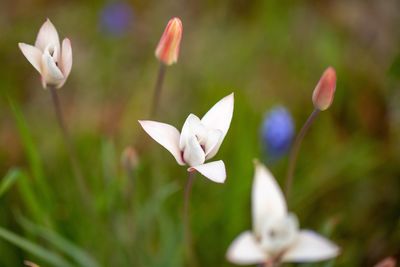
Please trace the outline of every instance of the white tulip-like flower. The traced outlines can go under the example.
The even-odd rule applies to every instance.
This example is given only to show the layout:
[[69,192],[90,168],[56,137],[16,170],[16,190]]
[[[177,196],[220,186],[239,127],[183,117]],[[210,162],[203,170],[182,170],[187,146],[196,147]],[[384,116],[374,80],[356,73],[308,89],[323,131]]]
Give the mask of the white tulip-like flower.
[[179,165],[189,165],[188,171],[191,172],[195,170],[211,180],[218,183],[223,183],[226,178],[225,166],[222,160],[206,163],[204,162],[216,155],[230,126],[233,113],[234,101],[233,93],[222,99],[217,103],[206,113],[202,119],[192,114],[189,115],[184,124],[181,133],[174,127],[168,124],[152,121],[139,121],[144,130],[157,142],[169,151],[175,158]]
[[297,217],[287,211],[287,205],[282,192],[273,176],[264,165],[256,162],[256,168],[252,191],[252,209],[253,231],[246,231],[238,236],[233,242],[227,252],[227,258],[230,262],[241,265],[262,264],[269,266],[282,262],[309,262],[320,261],[336,257],[339,253],[339,248],[329,240],[310,230],[299,230]]
[[44,88],[48,88],[50,86],[58,88],[62,87],[70,73],[72,66],[72,52],[71,43],[68,37],[64,39],[61,45],[60,44],[59,37],[56,29],[49,19],[47,19],[40,29],[34,46],[23,43],[19,43],[19,47],[26,58],[40,74],[42,79],[42,84]]

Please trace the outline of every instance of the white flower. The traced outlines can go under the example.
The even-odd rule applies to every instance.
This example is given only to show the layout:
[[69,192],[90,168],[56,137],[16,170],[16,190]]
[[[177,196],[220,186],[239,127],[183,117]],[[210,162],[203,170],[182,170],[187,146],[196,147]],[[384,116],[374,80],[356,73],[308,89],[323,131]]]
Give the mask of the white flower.
[[234,101],[233,93],[222,99],[217,103],[200,119],[196,115],[190,114],[184,124],[181,133],[173,126],[163,123],[152,121],[139,121],[144,130],[157,142],[169,151],[175,158],[179,165],[189,165],[188,171],[192,171],[196,170],[206,177],[215,182],[224,183],[226,176],[225,166],[222,160],[206,163],[205,161],[215,156],[218,151],[227,132],[230,126],[233,113]]
[[298,222],[296,216],[288,212],[286,203],[283,194],[271,173],[262,164],[256,163],[256,168],[252,191],[252,207],[253,231],[246,231],[234,240],[227,252],[227,258],[230,262],[242,265],[259,264],[271,264],[279,262],[311,262],[329,259],[337,256],[340,250],[335,244],[314,232],[309,230],[299,230]]
[[60,44],[59,37],[56,29],[49,19],[47,19],[40,29],[34,46],[23,43],[19,43],[19,47],[24,55],[27,59],[41,75],[42,80],[42,84],[44,88],[51,86],[58,88],[62,87],[70,73],[72,66],[72,50],[70,41],[67,37],[63,41],[61,46]]

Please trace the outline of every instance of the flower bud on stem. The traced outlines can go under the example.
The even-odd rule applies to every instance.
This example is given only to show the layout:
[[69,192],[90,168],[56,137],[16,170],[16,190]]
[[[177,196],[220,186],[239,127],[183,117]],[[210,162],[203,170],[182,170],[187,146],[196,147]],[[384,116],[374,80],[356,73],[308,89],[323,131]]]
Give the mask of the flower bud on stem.
[[153,103],[151,113],[151,117],[156,116],[159,104],[160,97],[166,69],[166,67],[176,63],[178,60],[183,29],[181,20],[176,17],[171,19],[170,19],[166,27],[156,48],[155,53],[156,58],[160,61],[160,65],[157,79],[154,92]]
[[324,72],[321,77],[314,90],[312,96],[313,106],[314,104],[314,110],[309,117],[305,123],[297,136],[291,149],[289,157],[288,170],[286,179],[285,194],[287,200],[290,194],[291,187],[293,182],[293,177],[298,155],[300,147],[306,133],[317,116],[320,112],[325,110],[329,108],[333,101],[336,88],[336,70],[332,67],[328,67]]

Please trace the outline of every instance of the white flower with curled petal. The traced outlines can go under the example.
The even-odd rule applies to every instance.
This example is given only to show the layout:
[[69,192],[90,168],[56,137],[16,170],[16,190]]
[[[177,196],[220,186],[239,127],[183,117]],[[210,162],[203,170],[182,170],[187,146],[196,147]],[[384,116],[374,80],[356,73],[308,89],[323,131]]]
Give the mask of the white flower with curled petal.
[[173,126],[163,123],[152,121],[147,121],[143,120],[139,121],[144,130],[157,142],[169,151],[175,158],[179,165],[189,165],[188,171],[197,171],[214,182],[221,183],[225,181],[226,175],[225,166],[222,160],[206,163],[204,162],[210,159],[216,155],[230,126],[233,113],[234,103],[234,97],[233,93],[222,99],[211,108],[201,119],[195,115],[190,114],[183,125],[181,133]]
[[299,230],[298,220],[294,214],[287,212],[287,206],[282,192],[273,176],[264,165],[256,162],[256,167],[252,190],[252,209],[253,231],[246,231],[238,236],[233,242],[229,248],[227,254],[227,258],[230,262],[241,265],[262,264],[266,266],[274,266],[282,262],[310,262],[326,260],[335,257],[339,254],[339,248],[329,240],[310,230]]
[[19,43],[19,48],[27,59],[41,75],[43,88],[47,88],[50,86],[57,88],[62,87],[70,73],[72,66],[72,52],[71,43],[68,37],[64,39],[61,45],[60,44],[58,33],[54,26],[48,18],[40,29],[34,46],[23,43]]

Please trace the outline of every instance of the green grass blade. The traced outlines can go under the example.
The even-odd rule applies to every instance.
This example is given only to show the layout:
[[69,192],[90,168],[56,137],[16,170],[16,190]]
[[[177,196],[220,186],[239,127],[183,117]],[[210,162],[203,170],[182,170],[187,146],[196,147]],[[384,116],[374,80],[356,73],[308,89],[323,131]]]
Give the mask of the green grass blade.
[[85,251],[81,248],[52,230],[46,228],[35,224],[26,219],[21,216],[19,219],[19,221],[23,228],[34,234],[39,236],[50,243],[51,245],[70,257],[77,263],[81,266],[86,267],[99,267],[99,264]]
[[[8,99],[13,115],[14,115],[19,134],[25,151],[28,158],[28,161],[34,178],[40,189],[41,193],[45,198],[47,200],[49,200],[50,191],[45,179],[43,168],[41,161],[41,159],[27,124],[22,112],[18,106],[10,99]],[[46,203],[53,203],[50,201],[46,201]]]
[[12,168],[14,169],[10,169],[3,179],[1,180],[0,185],[0,197],[8,191],[15,183],[20,175],[19,176],[19,171],[20,170]]
[[32,188],[32,184],[30,182],[28,175],[23,171],[19,169],[14,169],[14,175],[19,177],[17,183],[20,194],[23,201],[26,207],[30,213],[33,218],[35,218],[36,221],[41,222],[46,222],[47,215],[43,214],[43,210],[42,210],[35,194]]
[[179,188],[177,184],[172,182],[167,184],[162,188],[159,189],[140,209],[137,214],[137,226],[140,230],[140,227],[147,228],[151,221],[156,218],[162,206],[166,199],[176,192],[177,192]]
[[0,227],[0,238],[1,238],[26,251],[32,254],[53,266],[66,267],[70,267],[74,266],[67,261],[59,255],[40,246],[4,228]]

